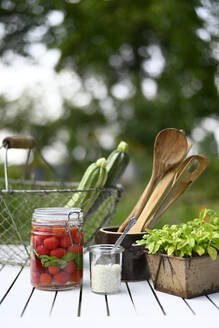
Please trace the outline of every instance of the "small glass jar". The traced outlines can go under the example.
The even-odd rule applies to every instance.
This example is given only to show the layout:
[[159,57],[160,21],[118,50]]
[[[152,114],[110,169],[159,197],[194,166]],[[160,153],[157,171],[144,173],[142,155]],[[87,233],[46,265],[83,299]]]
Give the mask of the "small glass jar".
[[101,294],[114,294],[120,292],[121,278],[121,273],[122,253],[124,250],[124,248],[120,246],[115,249],[113,244],[101,244],[97,245],[89,246],[90,265],[90,282],[91,290],[96,293]]
[[50,208],[41,208],[35,209],[32,218],[31,249],[30,266],[31,282],[34,287],[43,290],[65,290],[80,286],[82,281],[83,269],[83,234],[82,230],[83,214],[79,208],[70,208],[52,207]]

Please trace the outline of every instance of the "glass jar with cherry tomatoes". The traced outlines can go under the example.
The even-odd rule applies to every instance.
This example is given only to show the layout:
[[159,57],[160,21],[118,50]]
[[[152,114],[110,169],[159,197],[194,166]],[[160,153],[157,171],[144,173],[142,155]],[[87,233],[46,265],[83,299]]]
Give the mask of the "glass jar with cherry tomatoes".
[[32,219],[31,248],[30,268],[31,278],[31,282],[34,287],[43,290],[65,290],[80,286],[82,281],[83,267],[83,234],[82,230],[83,214],[79,208],[66,208],[52,207],[50,208],[41,208],[35,209]]

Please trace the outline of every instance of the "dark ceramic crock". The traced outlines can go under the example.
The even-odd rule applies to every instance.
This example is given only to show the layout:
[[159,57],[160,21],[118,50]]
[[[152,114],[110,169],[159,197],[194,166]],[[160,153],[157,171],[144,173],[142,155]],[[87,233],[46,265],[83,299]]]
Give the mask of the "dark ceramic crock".
[[[146,258],[144,252],[136,250],[138,249],[133,246],[136,240],[142,239],[144,233],[131,234],[127,234],[121,244],[121,246],[125,249],[123,254],[122,265],[122,281],[141,281],[150,278],[149,270]],[[96,235],[95,240],[96,244],[114,244],[121,234],[117,232],[118,227],[104,227],[99,230]]]

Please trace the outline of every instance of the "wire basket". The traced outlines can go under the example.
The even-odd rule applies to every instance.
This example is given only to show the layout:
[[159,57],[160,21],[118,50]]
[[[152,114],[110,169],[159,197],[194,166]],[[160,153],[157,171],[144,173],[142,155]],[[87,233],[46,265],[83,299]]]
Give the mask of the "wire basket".
[[[93,242],[96,233],[100,227],[110,223],[119,201],[122,193],[122,187],[119,185],[108,188],[91,189],[83,190],[76,190],[78,183],[60,183],[52,181],[37,181],[18,179],[12,179],[8,180],[7,171],[7,149],[12,148],[9,143],[3,145],[6,149],[5,164],[5,178],[0,180],[0,263],[4,264],[19,265],[29,265],[29,248],[32,214],[35,208],[50,207],[64,207],[72,197],[74,193],[98,193],[99,196],[95,204],[84,216],[84,223],[83,227],[85,246],[87,246]],[[22,145],[22,147],[12,147],[15,148],[29,148]]]

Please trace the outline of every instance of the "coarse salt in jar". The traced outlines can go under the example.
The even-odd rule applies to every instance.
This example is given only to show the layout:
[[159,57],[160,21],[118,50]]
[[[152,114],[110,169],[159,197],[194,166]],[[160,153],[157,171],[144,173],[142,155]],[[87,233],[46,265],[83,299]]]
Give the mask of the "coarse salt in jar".
[[76,208],[54,207],[49,208],[41,208],[35,209],[32,218],[31,247],[30,267],[31,279],[31,283],[35,288],[43,290],[65,290],[80,286],[82,281],[83,269],[83,234],[82,230],[83,214],[80,209]]
[[114,294],[120,292],[121,278],[121,273],[122,255],[124,248],[120,246],[115,249],[113,244],[101,244],[97,245],[89,246],[90,268],[90,282],[91,290],[96,293],[101,294]]

